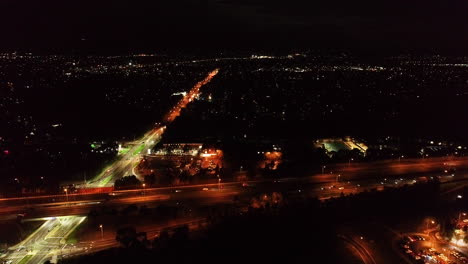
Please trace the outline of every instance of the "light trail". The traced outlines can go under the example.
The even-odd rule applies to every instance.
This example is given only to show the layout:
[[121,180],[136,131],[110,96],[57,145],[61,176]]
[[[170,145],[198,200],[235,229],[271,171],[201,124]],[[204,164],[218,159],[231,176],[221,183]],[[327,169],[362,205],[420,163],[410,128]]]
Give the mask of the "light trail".
[[10,260],[12,264],[21,263],[44,263],[45,260],[61,254],[61,250],[64,244],[66,237],[87,218],[83,216],[62,216],[60,217],[55,217],[49,218],[34,232],[25,239],[16,245],[10,248],[4,259]]
[[152,149],[160,140],[165,131],[167,125],[173,122],[180,114],[182,109],[187,107],[186,106],[191,102],[200,94],[200,88],[208,83],[216,76],[220,69],[215,69],[208,74],[203,80],[196,83],[192,89],[164,116],[163,121],[164,124],[157,127],[147,132],[140,138],[134,141],[136,144],[130,148],[128,152],[122,155],[110,166],[84,187],[89,188],[94,188],[99,187],[112,186],[117,178],[127,175],[133,174],[134,168],[140,160],[140,153],[145,153],[148,149]]
[[[77,243],[75,245],[67,244],[65,240],[86,218],[85,216],[62,216],[47,219],[36,231],[21,242],[10,248],[2,260],[11,261],[11,264],[22,263],[24,264],[29,263],[34,264],[39,263],[43,263],[47,260],[61,259],[67,257],[88,254],[99,251],[119,245],[113,233],[108,233],[99,240],[95,240]],[[156,236],[160,231],[179,227],[187,224],[191,230],[199,228],[202,225],[206,225],[206,218],[197,218],[183,219],[172,221],[167,223],[142,226],[140,230],[147,233],[152,238]]]

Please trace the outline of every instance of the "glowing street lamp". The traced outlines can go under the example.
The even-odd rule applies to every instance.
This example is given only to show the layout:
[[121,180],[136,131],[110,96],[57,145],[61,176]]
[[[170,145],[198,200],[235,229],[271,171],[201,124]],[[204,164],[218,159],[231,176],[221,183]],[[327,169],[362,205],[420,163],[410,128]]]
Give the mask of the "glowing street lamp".
[[466,213],[462,212],[460,212],[458,216],[458,222],[462,221],[461,220],[461,216],[463,215],[464,216],[468,215]]
[[101,240],[103,240],[103,226],[101,223],[99,226],[101,233]]
[[143,183],[142,186],[144,190],[143,192],[144,196],[146,194],[145,191],[146,187],[145,189],[146,185],[147,184]]
[[66,194],[67,204],[69,202],[68,195],[68,190],[66,187],[64,190]]
[[427,220],[426,223],[426,230],[429,231],[429,224],[435,225],[433,224],[437,223],[433,220]]
[[324,174],[324,170],[326,167],[324,164],[322,167],[322,174]]
[[351,161],[355,160],[352,158],[350,158],[348,162],[349,167],[351,163]]

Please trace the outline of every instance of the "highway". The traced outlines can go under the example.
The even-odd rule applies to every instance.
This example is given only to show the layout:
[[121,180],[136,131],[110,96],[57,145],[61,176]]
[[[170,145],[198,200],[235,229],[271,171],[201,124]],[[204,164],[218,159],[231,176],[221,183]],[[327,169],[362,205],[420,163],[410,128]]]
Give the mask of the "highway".
[[[119,246],[118,240],[116,241],[114,232],[103,232],[103,236],[98,239],[86,239],[78,243],[78,245],[68,245],[64,248],[68,249],[63,252],[64,257],[68,257],[76,255],[88,254],[110,248]],[[202,218],[191,218],[189,219],[179,219],[171,221],[165,224],[155,224],[142,226],[138,226],[138,232],[145,232],[148,239],[153,239],[158,236],[162,230],[170,230],[180,226],[187,225],[191,231],[207,225],[206,219]]]
[[64,217],[52,217],[44,219],[45,221],[36,231],[14,247],[10,248],[7,258],[13,262],[11,263],[42,263],[49,257],[60,255],[60,251],[64,244],[64,238],[85,219],[85,217],[79,216],[66,216]]
[[[0,218],[9,219],[16,218],[16,214],[27,213],[27,217],[35,218],[52,216],[73,215],[86,215],[92,208],[99,208],[104,205],[113,206],[120,206],[132,204],[145,204],[152,205],[176,201],[188,201],[193,204],[196,201],[199,205],[208,204],[215,204],[218,202],[232,201],[235,196],[244,196],[247,198],[253,194],[273,192],[298,193],[312,197],[318,197],[322,199],[327,199],[342,194],[348,194],[360,192],[367,189],[383,189],[384,186],[400,186],[404,184],[413,184],[414,180],[409,180],[397,181],[398,185],[394,182],[389,180],[383,183],[377,181],[373,179],[355,180],[348,182],[325,182],[317,183],[306,178],[286,178],[288,179],[275,180],[267,179],[250,181],[242,183],[238,182],[230,182],[222,184],[223,189],[218,189],[218,183],[208,184],[202,184],[157,188],[153,188],[123,191],[117,191],[110,193],[95,195],[77,195],[70,198],[69,201],[41,202],[34,203],[33,208],[30,201],[28,204],[23,203],[0,206]],[[208,188],[208,191],[203,191],[204,188]],[[246,183],[248,186],[241,186]],[[19,202],[16,199],[14,203]]]
[[[309,177],[297,178],[291,177],[277,180],[277,191],[286,191],[292,189],[310,189],[310,194],[326,199],[342,192],[346,194],[358,192],[364,189],[380,189],[386,186],[399,186],[427,180],[431,177],[438,177],[443,182],[455,181],[446,185],[451,187],[447,191],[456,190],[468,181],[468,174],[464,168],[468,168],[468,158],[454,158],[448,166],[445,158],[437,158],[409,160],[404,162],[390,161],[382,161],[370,163],[360,163],[329,165],[323,174],[316,174]],[[70,215],[86,213],[91,208],[99,206],[103,203],[144,203],[150,201],[161,201],[173,199],[187,195],[193,195],[188,199],[207,196],[207,192],[200,192],[204,187],[217,188],[217,184],[214,178],[212,184],[200,184],[142,189],[136,190],[114,191],[114,196],[104,193],[57,195],[49,195],[36,197],[0,198],[0,218],[5,219],[13,217],[17,213],[22,213],[30,208],[35,208],[32,213],[34,217]],[[260,179],[247,182],[260,191],[267,190],[266,187],[275,180],[269,179]],[[223,185],[224,191],[231,190],[237,192],[244,190],[239,182],[230,182],[226,179]],[[449,165],[457,168],[455,175],[444,172]],[[175,193],[179,188],[182,193]],[[146,196],[141,195],[144,191]]]
[[[83,241],[74,245],[65,243],[66,237],[87,217],[81,216],[64,216],[62,217],[53,217],[45,219],[45,222],[32,234],[16,246],[12,247],[4,258],[13,264],[20,263],[43,263],[47,260],[55,261],[61,258],[91,253],[113,247],[117,247],[119,245],[115,238],[115,234],[111,232],[102,233],[102,238],[91,241]],[[149,239],[158,235],[162,229],[170,229],[187,224],[191,230],[207,225],[205,219],[201,218],[195,218],[193,219],[183,219],[172,221],[167,224],[157,224],[145,226],[139,226],[139,231],[146,232]]]
[[[244,182],[226,182],[221,185],[217,183],[166,187],[119,191],[100,194],[93,194],[69,195],[68,202],[65,196],[48,196],[35,200],[31,198],[2,199],[0,210],[0,217],[7,219],[14,218],[17,213],[27,212],[26,219],[33,218],[50,217],[37,231],[20,243],[9,250],[6,258],[16,263],[29,256],[23,263],[39,263],[46,259],[52,259],[56,256],[67,255],[85,254],[95,250],[100,250],[117,245],[111,233],[102,241],[90,241],[73,245],[65,244],[63,238],[93,209],[97,210],[103,206],[112,207],[122,207],[132,204],[155,207],[161,204],[182,204],[195,212],[192,219],[181,219],[185,221],[199,221],[202,216],[199,209],[222,204],[232,204],[236,198],[242,206],[248,206],[254,197],[275,192],[280,192],[287,196],[297,196],[316,197],[323,199],[345,195],[371,189],[380,190],[387,186],[397,187],[406,184],[413,184],[419,181],[424,181],[415,176],[423,173],[429,177],[435,177],[439,175],[442,182],[461,180],[468,178],[457,166],[457,175],[444,174],[445,166],[441,159],[424,159],[423,167],[419,160],[414,161],[414,166],[408,161],[395,167],[403,166],[407,168],[400,173],[392,173],[385,177],[380,174],[376,177],[370,176],[378,170],[391,171],[397,161],[359,164],[340,164],[329,166],[331,171],[316,175],[301,178],[261,179]],[[466,159],[457,159],[457,165],[461,168],[465,166]],[[149,226],[146,230],[161,230],[161,225]],[[368,256],[364,256],[369,264],[373,262]],[[59,254],[60,249],[67,251]]]
[[351,162],[325,166],[324,170],[324,174],[319,175],[315,175],[314,179],[318,182],[326,180],[331,181],[335,180],[337,175],[341,175],[339,180],[348,180],[368,178],[379,178],[398,177],[412,175],[413,177],[426,176],[450,176],[454,173],[456,177],[460,177],[460,173],[468,172],[468,157],[453,157],[448,157],[418,158],[395,160],[387,160],[364,163],[355,163]]
[[179,116],[182,109],[184,108],[198,96],[200,92],[200,88],[209,82],[215,77],[219,70],[216,69],[208,74],[206,78],[199,82],[173,107],[169,111],[164,117],[162,123],[164,124],[154,128],[147,132],[140,138],[132,143],[130,149],[124,154],[120,155],[116,161],[105,169],[92,180],[86,184],[86,188],[92,188],[109,186],[113,186],[115,180],[121,177],[134,174],[132,169],[137,165],[141,158],[140,153],[144,154],[158,143],[165,130],[167,124],[171,123]]
[[338,234],[338,237],[350,245],[357,253],[361,259],[364,264],[375,264],[377,263],[374,259],[368,248],[364,245],[360,239],[350,236],[342,234]]

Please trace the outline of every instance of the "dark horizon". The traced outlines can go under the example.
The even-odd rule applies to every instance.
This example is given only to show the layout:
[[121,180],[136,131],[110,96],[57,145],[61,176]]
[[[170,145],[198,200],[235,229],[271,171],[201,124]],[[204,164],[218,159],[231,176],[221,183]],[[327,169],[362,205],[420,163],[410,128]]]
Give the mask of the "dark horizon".
[[4,38],[0,44],[0,50],[7,51],[58,52],[113,53],[170,50],[196,51],[255,50],[275,50],[308,49],[348,51],[362,53],[438,53],[456,55],[466,54],[465,48],[468,44],[468,34],[463,33],[468,27],[468,22],[464,17],[468,9],[467,2],[455,1],[440,3],[433,1],[413,1],[409,3],[402,1],[382,2],[364,1],[349,3],[345,1],[319,1],[312,4],[308,1],[298,0],[289,1],[287,7],[283,2],[258,0],[253,2],[240,0],[224,1],[211,0],[205,1],[192,1],[180,0],[175,3],[154,3],[150,1],[135,3],[128,1],[82,1],[74,5],[54,0],[37,2],[29,0],[12,1],[8,0],[0,4],[3,13],[0,22]]

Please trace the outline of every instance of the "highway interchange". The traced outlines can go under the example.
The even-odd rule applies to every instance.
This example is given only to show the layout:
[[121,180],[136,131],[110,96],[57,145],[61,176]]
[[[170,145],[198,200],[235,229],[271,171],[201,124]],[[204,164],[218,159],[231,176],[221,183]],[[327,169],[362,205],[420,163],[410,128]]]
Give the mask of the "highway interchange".
[[[93,196],[87,196],[83,201],[70,202],[69,197],[75,198],[74,194],[69,194],[65,187],[66,200],[61,202],[54,201],[63,197],[57,196],[51,197],[51,202],[40,204],[38,199],[4,200],[8,205],[0,210],[2,214],[0,219],[5,220],[14,219],[15,212],[25,215],[23,206],[14,205],[15,201],[27,201],[27,210],[34,207],[35,215],[44,215],[44,223],[32,234],[17,245],[10,248],[2,258],[6,263],[42,263],[47,259],[56,262],[58,255],[63,256],[65,250],[71,255],[75,252],[88,252],[90,245],[67,247],[65,239],[86,217],[80,215],[86,215],[93,206],[101,204],[102,200],[87,200]],[[115,180],[124,176],[135,174],[133,170],[140,160],[140,154],[152,149],[159,141],[167,125],[175,120],[183,109],[199,95],[201,87],[209,82],[218,72],[218,68],[207,74],[205,79],[197,83],[165,116],[162,123],[144,134],[141,138],[132,143],[132,147],[124,154],[119,156],[117,160],[93,179],[83,185],[77,185],[81,188],[96,188],[112,186]],[[169,198],[164,196],[147,194],[143,197],[135,197],[123,198],[117,202],[121,204],[155,201]]]
[[[0,201],[0,215],[6,219],[13,218],[18,214],[27,212],[29,218],[40,218],[48,217],[39,229],[19,244],[11,248],[4,258],[10,260],[14,263],[19,263],[26,254],[32,256],[27,263],[39,263],[46,259],[53,259],[65,255],[87,254],[92,251],[117,246],[113,234],[107,234],[104,240],[73,245],[65,244],[65,238],[92,209],[97,209],[103,206],[123,206],[133,204],[154,207],[160,204],[183,204],[196,211],[201,207],[212,206],[222,204],[232,204],[235,196],[248,203],[250,198],[262,193],[282,192],[288,195],[301,195],[325,199],[345,194],[355,193],[371,189],[381,189],[385,186],[399,186],[424,180],[419,175],[424,174],[431,178],[440,176],[441,182],[449,182],[460,179],[463,184],[468,175],[464,173],[463,168],[468,165],[468,159],[462,158],[452,159],[451,162],[458,165],[456,175],[445,174],[444,158],[423,159],[425,160],[408,160],[403,164],[393,161],[370,163],[340,164],[329,167],[335,171],[303,178],[261,179],[244,182],[227,182],[222,184],[221,189],[218,183],[179,186],[122,191],[115,191],[110,193],[69,195],[68,199],[63,195],[36,198],[4,199]],[[378,170],[390,171],[392,175],[374,177],[368,176]],[[204,218],[200,215],[194,215],[193,219],[189,218],[180,220],[188,223],[199,222]],[[154,233],[163,228],[160,224],[156,224],[143,231],[149,231]],[[391,172],[400,170],[402,174]],[[341,176],[337,177],[338,172]]]
[[[323,199],[374,189],[380,190],[388,186],[397,187],[437,177],[443,182],[460,181],[444,191],[448,195],[455,195],[457,190],[468,182],[468,159],[463,157],[442,157],[436,158],[387,160],[369,163],[346,163],[327,166],[323,173],[300,178],[290,177],[279,179],[258,179],[240,182],[226,180],[221,186],[214,178],[212,183],[121,191],[98,193],[84,193],[11,198],[0,199],[0,220],[14,220],[18,214],[26,214],[25,219],[43,221],[42,225],[24,240],[9,249],[0,259],[9,263],[43,263],[46,259],[56,263],[59,258],[93,252],[107,248],[118,246],[113,233],[102,231],[100,239],[72,244],[66,242],[67,237],[86,217],[91,210],[106,206],[145,205],[149,207],[155,207],[161,204],[183,204],[196,212],[202,207],[226,204],[233,204],[237,200],[242,201],[246,207],[252,198],[263,193],[281,192],[287,195],[298,195]],[[118,159],[95,178],[82,187],[89,188],[111,187],[116,178],[132,174],[133,169],[140,160],[140,153],[144,153],[159,142],[167,124],[171,123],[180,113],[200,92],[200,88],[211,80],[218,73],[217,69],[208,74],[206,78],[195,85],[165,116],[163,122],[136,141],[127,153],[120,155]],[[194,228],[203,224],[206,216],[198,214],[192,216],[176,220],[169,224],[159,223],[145,227],[141,231],[147,232],[151,238],[162,229],[187,223]],[[362,248],[360,241],[348,236],[341,237],[357,248]],[[376,263],[367,253],[362,255],[364,263]],[[451,173],[455,167],[457,173]]]

